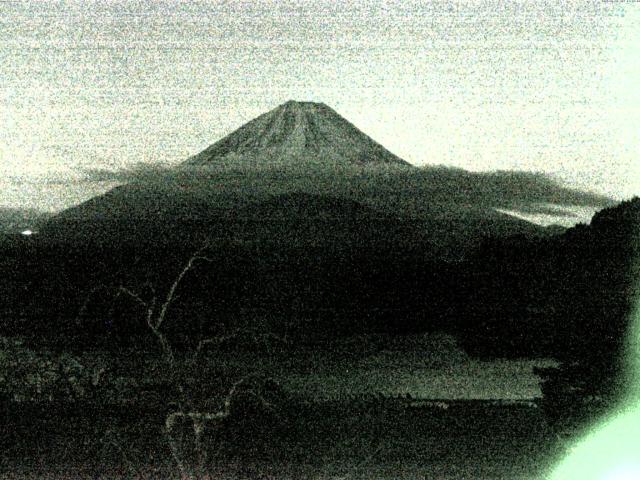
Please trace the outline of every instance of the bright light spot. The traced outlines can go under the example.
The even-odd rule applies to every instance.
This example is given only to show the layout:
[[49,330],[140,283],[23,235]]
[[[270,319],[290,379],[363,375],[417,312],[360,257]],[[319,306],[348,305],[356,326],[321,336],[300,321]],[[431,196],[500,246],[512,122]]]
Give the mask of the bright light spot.
[[615,470],[608,475],[605,480],[636,480],[640,479],[640,466],[624,466]]
[[551,475],[550,480],[640,480],[640,363],[638,359],[638,337],[640,333],[640,305],[637,305],[633,317],[628,344],[629,368],[629,390],[620,410],[615,412],[600,425],[595,428],[571,450],[569,454]]
[[27,230],[29,229],[22,231],[21,233],[22,235],[29,236],[33,234],[34,232],[31,230]]
[[613,418],[602,426],[596,429],[572,449],[572,453],[566,458],[551,476],[551,480],[640,480],[640,417],[640,408],[636,408]]

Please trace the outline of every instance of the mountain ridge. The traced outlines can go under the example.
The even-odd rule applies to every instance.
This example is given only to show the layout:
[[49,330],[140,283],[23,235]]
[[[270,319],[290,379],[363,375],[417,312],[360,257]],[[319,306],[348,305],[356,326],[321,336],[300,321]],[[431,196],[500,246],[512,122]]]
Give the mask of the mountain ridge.
[[357,164],[392,164],[410,167],[411,165],[386,149],[324,103],[294,101],[290,100],[255,118],[187,160],[184,164],[196,166],[224,162],[288,164],[292,163]]
[[[352,213],[372,209],[383,214],[378,220],[384,223],[391,220],[416,224],[429,237],[424,247],[458,257],[484,237],[520,234],[537,236],[549,233],[539,226],[500,212],[498,208],[517,209],[518,205],[537,203],[607,204],[605,199],[568,189],[539,174],[508,173],[474,174],[460,170],[415,167],[391,153],[323,103],[288,101],[250,121],[177,167],[168,170],[146,171],[106,193],[59,213],[42,227],[40,238],[81,243],[91,240],[117,245],[126,240],[134,244],[174,241],[184,248],[188,239],[198,241],[207,236],[219,237],[247,213],[255,219],[255,212],[274,212],[281,227],[278,231],[265,228],[262,232],[278,232],[291,239],[297,226],[287,216],[305,220],[307,226],[313,217],[321,224],[326,220],[314,213],[318,209],[341,220],[344,232],[354,227]],[[359,225],[364,233],[376,217],[367,213],[367,220]],[[274,211],[266,207],[281,194],[273,205]],[[277,220],[265,218],[262,222]]]

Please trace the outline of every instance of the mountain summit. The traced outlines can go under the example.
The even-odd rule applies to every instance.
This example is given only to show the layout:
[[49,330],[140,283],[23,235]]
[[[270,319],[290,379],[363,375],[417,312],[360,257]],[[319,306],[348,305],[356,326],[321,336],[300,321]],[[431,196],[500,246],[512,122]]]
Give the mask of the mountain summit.
[[185,164],[199,166],[219,163],[262,164],[317,164],[328,165],[361,164],[385,164],[410,165],[405,161],[391,153],[329,107],[322,103],[289,101],[259,116],[191,158]]

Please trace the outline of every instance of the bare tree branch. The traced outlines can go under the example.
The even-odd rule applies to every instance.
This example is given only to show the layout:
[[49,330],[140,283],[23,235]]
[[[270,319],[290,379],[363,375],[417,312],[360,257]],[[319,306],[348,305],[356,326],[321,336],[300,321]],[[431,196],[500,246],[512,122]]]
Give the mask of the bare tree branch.
[[138,294],[129,289],[122,285],[121,284],[118,288],[118,293],[116,297],[116,299],[117,299],[119,295],[123,293],[127,295],[138,303],[144,307],[149,307],[149,303],[144,301]]
[[[162,326],[167,318],[168,312],[178,297],[177,293],[183,281],[198,262],[213,262],[204,253],[206,246],[194,253],[175,278],[159,306],[159,297],[153,285],[148,282],[144,285],[150,290],[150,296],[145,289],[141,294],[121,284],[115,289],[114,304],[121,296],[126,296],[145,309],[146,315],[146,323],[160,345],[162,354],[170,369],[170,378],[177,391],[178,397],[178,410],[167,415],[165,419],[164,431],[174,460],[182,478],[189,479],[204,475],[207,453],[202,441],[202,437],[207,424],[220,422],[232,415],[232,406],[238,395],[242,386],[259,375],[255,373],[245,376],[234,383],[223,400],[221,408],[216,412],[198,411],[186,393],[184,380],[181,376],[181,368],[189,366],[189,359],[185,359],[185,363],[178,363],[171,343],[163,331]],[[185,419],[190,423],[197,457],[195,470],[186,462],[181,449],[184,441],[175,434],[176,424]],[[230,334],[202,339],[198,343],[190,360],[192,366],[207,345],[219,345],[230,339],[238,338],[243,332],[237,331]],[[243,394],[253,396],[264,409],[273,410],[271,403],[262,395],[261,388],[256,389],[253,385],[243,390]],[[102,283],[90,291],[81,309],[80,316],[84,313],[92,296],[100,290],[112,288]],[[274,338],[248,333],[254,344],[275,338],[286,341],[272,334]],[[101,372],[95,376],[95,384],[99,382]]]
[[195,363],[199,356],[205,346],[212,345],[220,345],[229,340],[234,339],[238,337],[238,333],[234,333],[225,335],[207,338],[200,340],[196,348],[192,358],[192,363]]
[[75,319],[76,326],[79,326],[83,317],[85,315],[89,305],[95,294],[102,290],[108,290],[110,287],[101,281],[98,285],[93,288],[87,293]]
[[[193,478],[186,468],[180,457],[180,452],[173,435],[176,425],[179,420],[189,420],[192,427],[195,450],[198,460],[197,470],[203,475],[206,463],[207,453],[202,442],[202,437],[205,428],[208,423],[219,423],[231,416],[232,412],[232,405],[239,392],[239,388],[258,374],[250,374],[240,379],[233,384],[225,397],[222,408],[216,412],[185,411],[181,410],[170,413],[165,420],[165,427],[164,431],[171,449],[173,457],[177,464],[181,474],[185,478]],[[268,410],[273,410],[271,403],[253,389],[249,389],[244,391],[259,400],[261,405]]]
[[176,292],[181,283],[189,271],[193,269],[197,261],[204,261],[211,262],[212,260],[200,254],[205,250],[206,246],[199,250],[191,257],[186,265],[178,275],[169,290],[156,321],[155,329],[159,329],[164,321],[168,310],[172,303],[173,303]]

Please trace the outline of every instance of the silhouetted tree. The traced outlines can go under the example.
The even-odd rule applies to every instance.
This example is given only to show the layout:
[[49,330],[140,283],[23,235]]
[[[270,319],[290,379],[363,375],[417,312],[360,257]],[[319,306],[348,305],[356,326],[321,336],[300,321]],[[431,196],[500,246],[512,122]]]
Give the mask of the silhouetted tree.
[[561,429],[591,421],[624,397],[628,388],[625,369],[629,352],[626,347],[630,331],[633,311],[640,289],[640,197],[620,204],[597,213],[589,226],[572,229],[560,238],[559,250],[563,255],[556,266],[562,271],[556,276],[563,281],[557,284],[558,293],[555,297],[557,332],[557,358],[562,362],[558,368],[537,370],[542,379],[543,400],[542,405],[550,420]]

